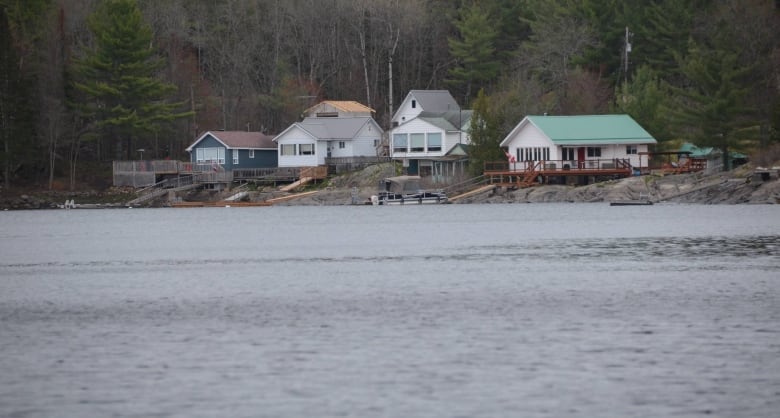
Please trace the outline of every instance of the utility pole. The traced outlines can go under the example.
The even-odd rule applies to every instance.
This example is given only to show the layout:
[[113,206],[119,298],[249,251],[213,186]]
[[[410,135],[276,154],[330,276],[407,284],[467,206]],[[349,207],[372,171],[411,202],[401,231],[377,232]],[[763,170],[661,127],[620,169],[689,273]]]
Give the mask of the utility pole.
[[628,26],[626,26],[625,31],[624,59],[624,79],[627,85],[628,74],[629,60],[629,54],[631,51],[631,47],[630,38],[633,34],[629,30]]

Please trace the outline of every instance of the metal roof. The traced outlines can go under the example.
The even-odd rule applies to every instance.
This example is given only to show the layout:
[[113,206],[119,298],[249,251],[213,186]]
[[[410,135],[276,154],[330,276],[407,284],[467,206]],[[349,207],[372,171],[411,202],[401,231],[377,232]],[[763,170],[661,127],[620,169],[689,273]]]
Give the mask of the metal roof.
[[413,96],[424,111],[431,112],[436,112],[457,111],[460,107],[453,98],[448,90],[411,90],[409,94]]
[[[321,140],[346,140],[353,139],[366,124],[374,120],[369,117],[333,118],[323,118],[309,117],[296,124],[308,132],[314,137]],[[381,129],[378,128],[381,134]]]
[[650,134],[628,115],[583,115],[579,116],[526,116],[528,121],[539,129],[557,145],[610,144],[645,144],[658,142]]
[[447,131],[453,131],[462,130],[469,122],[473,113],[473,110],[455,110],[453,111],[437,112],[423,111],[417,117]]

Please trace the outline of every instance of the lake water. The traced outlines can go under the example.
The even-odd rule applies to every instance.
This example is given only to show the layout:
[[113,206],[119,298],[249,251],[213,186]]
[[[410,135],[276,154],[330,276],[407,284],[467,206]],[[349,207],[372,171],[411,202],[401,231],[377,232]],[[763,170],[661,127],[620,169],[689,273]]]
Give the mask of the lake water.
[[0,212],[0,417],[202,416],[261,417],[351,416],[438,417],[613,417],[668,416],[776,417],[780,408],[780,206],[657,205],[646,207],[610,207],[605,204],[519,204],[382,207],[288,207],[82,210]]

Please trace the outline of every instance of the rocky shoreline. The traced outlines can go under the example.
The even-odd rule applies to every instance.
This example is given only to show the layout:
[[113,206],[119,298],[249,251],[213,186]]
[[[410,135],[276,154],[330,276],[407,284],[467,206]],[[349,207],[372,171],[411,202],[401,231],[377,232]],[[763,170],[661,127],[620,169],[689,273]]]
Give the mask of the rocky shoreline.
[[[780,204],[780,170],[776,168],[760,171],[745,166],[732,171],[707,176],[701,173],[670,175],[650,175],[633,177],[581,186],[545,185],[514,190],[498,188],[461,199],[456,199],[452,204],[475,204],[611,202],[648,200],[654,203],[666,202],[696,204]],[[358,172],[332,178],[327,183],[306,191],[316,190],[316,193],[310,193],[274,204],[278,206],[350,205],[366,203],[375,192],[379,179],[395,175],[391,165],[378,165]],[[127,207],[127,203],[136,197],[132,190],[124,188],[113,188],[103,192],[48,192],[30,193],[13,196],[0,196],[0,210],[60,209],[68,199],[74,202],[76,208],[118,208]],[[259,202],[288,195],[275,189],[270,188],[247,192],[248,201]],[[183,197],[186,201],[209,201],[227,197],[213,191],[194,191]],[[166,207],[171,204],[164,198],[160,198],[143,205],[149,207]]]

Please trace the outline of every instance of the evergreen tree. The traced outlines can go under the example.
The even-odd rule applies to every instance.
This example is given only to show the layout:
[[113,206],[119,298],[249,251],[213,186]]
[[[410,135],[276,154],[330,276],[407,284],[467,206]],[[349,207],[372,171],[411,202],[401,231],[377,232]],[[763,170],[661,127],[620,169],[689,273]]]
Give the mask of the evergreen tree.
[[645,65],[639,68],[632,79],[627,83],[623,83],[621,89],[617,92],[615,100],[615,112],[628,114],[647,130],[660,142],[670,139],[666,121],[662,114],[668,95],[656,72]]
[[744,129],[756,122],[750,118],[751,110],[745,106],[745,96],[749,90],[747,81],[755,64],[739,62],[736,53],[720,49],[704,48],[691,41],[688,55],[681,64],[681,70],[688,82],[687,87],[673,87],[672,92],[676,94],[676,106],[669,110],[668,114],[680,137],[688,138],[697,145],[714,147],[722,151],[725,169],[729,169],[729,150],[739,144]]
[[499,113],[490,108],[490,99],[485,93],[483,89],[480,89],[476,99],[473,103],[473,111],[469,135],[471,143],[469,146],[469,171],[472,176],[478,176],[482,174],[485,162],[499,161],[507,159],[499,146],[502,139],[502,134],[501,129],[502,123],[502,119]]
[[462,10],[461,17],[455,24],[460,34],[460,38],[448,38],[450,53],[457,63],[449,72],[450,79],[446,82],[464,88],[464,101],[468,102],[475,87],[483,86],[488,82],[493,80],[499,75],[500,63],[496,56],[495,44],[498,34],[487,14],[475,3],[469,7]]
[[[165,101],[176,91],[176,87],[157,78],[156,73],[164,64],[152,46],[152,30],[145,22],[135,0],[104,0],[87,22],[95,37],[95,48],[76,61],[74,87],[86,97],[86,102],[79,105],[80,114],[92,121],[95,130],[114,141],[117,158],[132,158],[131,149],[132,141],[159,130],[165,125],[177,119],[190,116],[191,112],[176,112],[182,107],[182,103],[169,103]],[[124,144],[124,156],[122,150]]]
[[679,69],[677,57],[686,53],[697,10],[703,9],[708,0],[662,0],[657,2],[651,2],[643,9],[637,10],[636,14],[644,17],[639,21],[640,25],[631,29],[635,34],[635,47],[632,51],[632,60],[638,64],[646,64],[661,74],[663,78],[677,84],[679,80]]

